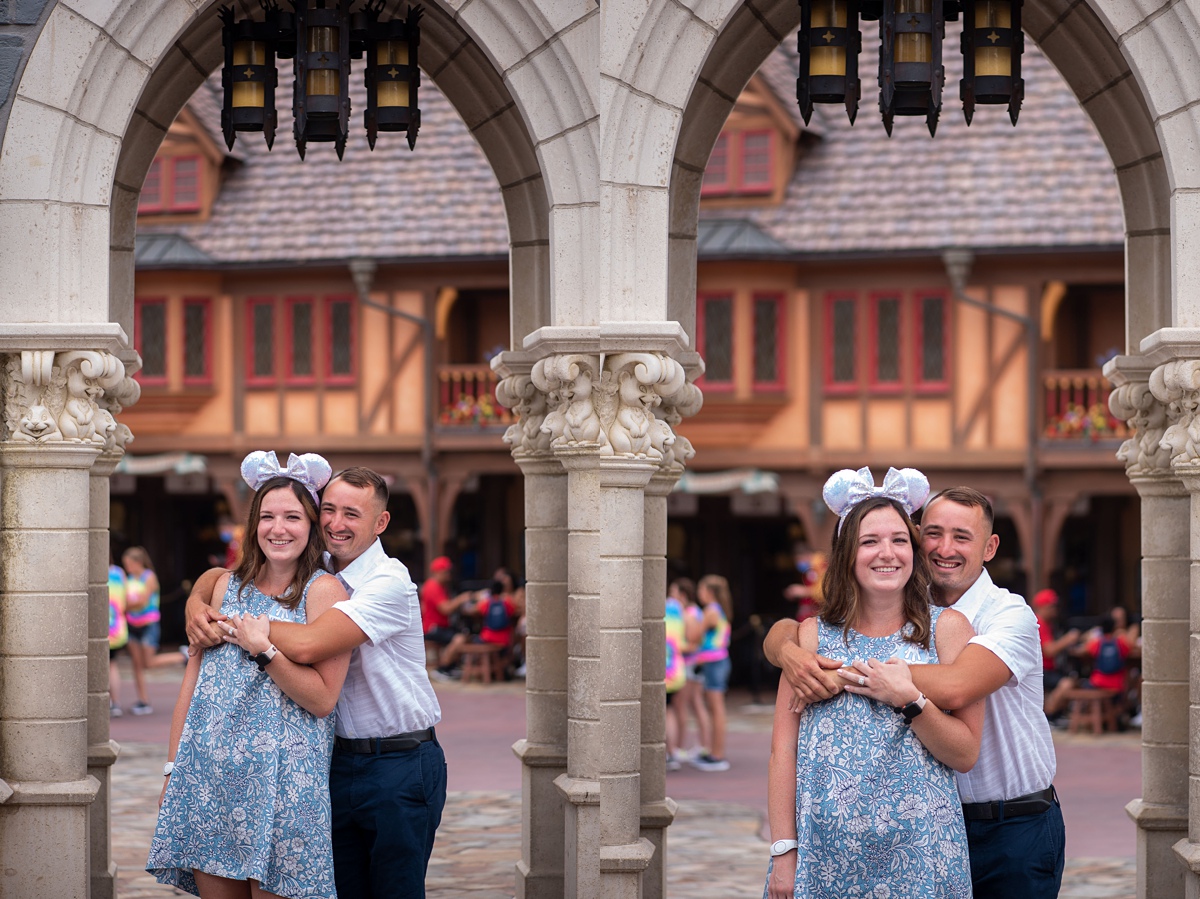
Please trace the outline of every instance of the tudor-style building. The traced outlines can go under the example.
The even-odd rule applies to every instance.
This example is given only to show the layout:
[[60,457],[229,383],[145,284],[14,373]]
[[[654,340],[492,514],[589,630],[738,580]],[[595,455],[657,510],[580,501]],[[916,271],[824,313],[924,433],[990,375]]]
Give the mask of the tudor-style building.
[[[704,405],[686,430],[698,454],[669,504],[669,565],[680,574],[724,573],[734,584],[738,619],[789,614],[782,590],[795,577],[794,551],[829,542],[819,486],[838,467],[919,465],[938,487],[962,481],[984,488],[998,503],[1002,547],[993,574],[1015,586],[1053,584],[1070,597],[1072,614],[1098,614],[1119,603],[1138,610],[1136,502],[1115,452],[1125,427],[1108,413],[1101,364],[1121,345],[1122,271],[1117,187],[1099,140],[1066,87],[1035,48],[1025,58],[1030,91],[1019,129],[982,117],[969,131],[960,120],[945,121],[937,141],[904,129],[890,139],[869,119],[851,129],[840,110],[820,109],[806,128],[793,101],[795,55],[781,47],[744,88],[712,150],[701,191],[695,340],[705,360]],[[388,549],[420,573],[430,555],[450,552],[464,577],[487,577],[497,564],[523,568],[521,477],[501,437],[514,418],[497,401],[490,361],[509,341],[507,266],[502,209],[486,161],[444,97],[432,86],[422,93],[425,123],[416,153],[384,139],[372,154],[358,137],[341,163],[317,154],[302,162],[284,145],[269,154],[259,135],[242,135],[230,154],[218,143],[219,89],[210,79],[173,123],[149,171],[139,205],[134,336],[141,359],[142,400],[125,416],[138,439],[114,484],[114,538],[149,545],[167,584],[195,575],[217,549],[217,519],[244,515],[246,493],[236,471],[242,454],[258,446],[323,452],[338,466],[361,462],[388,474],[395,489]],[[915,212],[905,191],[881,189],[915,157],[938,184]],[[967,302],[956,298],[943,257],[946,248],[971,251]],[[741,478],[704,476],[744,468],[769,473],[766,492],[745,493]],[[369,215],[337,215],[338,197],[360,199]],[[1029,327],[1037,352],[1029,364]]]

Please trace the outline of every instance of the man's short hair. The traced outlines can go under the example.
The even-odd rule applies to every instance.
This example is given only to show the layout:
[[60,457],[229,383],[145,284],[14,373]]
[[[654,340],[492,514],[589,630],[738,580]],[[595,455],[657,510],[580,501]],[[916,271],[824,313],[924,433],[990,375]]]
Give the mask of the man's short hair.
[[964,486],[957,486],[940,491],[928,500],[925,506],[926,510],[936,501],[944,499],[968,507],[977,507],[982,510],[988,536],[992,533],[994,524],[994,513],[992,505],[986,496],[977,490]]
[[342,481],[356,488],[368,488],[372,490],[383,509],[387,509],[390,495],[387,484],[383,477],[376,472],[368,468],[360,466],[355,466],[343,470],[334,475],[330,482]]

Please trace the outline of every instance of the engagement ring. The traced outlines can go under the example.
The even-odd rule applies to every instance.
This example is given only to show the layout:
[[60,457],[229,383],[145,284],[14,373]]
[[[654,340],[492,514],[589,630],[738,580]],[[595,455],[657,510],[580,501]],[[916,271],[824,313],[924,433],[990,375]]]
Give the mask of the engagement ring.
[[860,687],[865,685],[866,677],[864,676],[860,676],[858,680],[858,683]]

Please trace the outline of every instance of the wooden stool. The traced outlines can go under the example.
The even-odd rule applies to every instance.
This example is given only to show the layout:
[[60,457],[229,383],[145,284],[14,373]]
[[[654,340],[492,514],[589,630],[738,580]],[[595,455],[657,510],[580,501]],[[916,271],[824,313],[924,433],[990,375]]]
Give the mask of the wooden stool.
[[437,668],[442,647],[439,643],[429,640],[424,641],[426,664],[426,669]]
[[1069,732],[1074,733],[1082,729],[1089,729],[1099,736],[1107,729],[1117,731],[1117,709],[1115,701],[1117,695],[1116,691],[1086,688],[1077,688],[1068,692],[1066,696],[1070,704],[1069,723]]
[[461,683],[467,683],[474,678],[485,684],[490,683],[495,675],[497,680],[502,678],[502,669],[496,670],[502,662],[502,647],[496,644],[478,643],[468,644],[462,648],[463,657]]

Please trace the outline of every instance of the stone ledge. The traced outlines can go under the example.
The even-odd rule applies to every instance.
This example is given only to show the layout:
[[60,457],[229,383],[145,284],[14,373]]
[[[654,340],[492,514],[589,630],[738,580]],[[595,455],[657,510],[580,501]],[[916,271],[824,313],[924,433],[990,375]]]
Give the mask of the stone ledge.
[[1192,842],[1186,838],[1180,840],[1173,845],[1172,849],[1176,855],[1193,874],[1200,874],[1200,844]]
[[567,763],[567,753],[565,745],[543,744],[534,744],[525,739],[521,739],[512,745],[512,750],[515,756],[527,767],[558,767],[565,768]]
[[527,353],[536,352],[541,355],[573,353],[590,354],[624,352],[660,352],[675,356],[690,349],[690,340],[680,324],[674,321],[647,321],[643,322],[605,322],[590,326],[546,326],[536,329],[524,338],[522,348]]
[[641,804],[640,819],[642,828],[666,828],[672,824],[678,811],[678,803],[669,797],[665,797],[660,801]]
[[115,763],[120,753],[120,745],[115,741],[111,739],[105,742],[89,745],[88,750],[88,767],[110,767]]
[[1137,825],[1139,829],[1149,831],[1186,831],[1188,827],[1188,811],[1186,807],[1167,806],[1149,803],[1138,797],[1128,803],[1124,810]]
[[28,350],[56,351],[79,350],[106,350],[123,359],[131,341],[119,324],[109,322],[103,323],[17,323],[5,322],[0,330],[0,352],[16,352]]
[[1200,358],[1200,329],[1167,327],[1155,331],[1141,341],[1140,349],[1147,362],[1156,366],[1175,359],[1193,359]]
[[100,788],[100,782],[94,777],[89,775],[80,780],[65,782],[9,782],[8,786],[12,788],[12,795],[7,801],[13,805],[52,806],[90,805],[94,800]]
[[647,868],[655,852],[655,847],[649,840],[642,838],[635,842],[614,846],[600,846],[600,871],[607,873],[635,873],[643,871]]
[[555,779],[554,784],[568,801],[577,806],[600,806],[600,781],[571,777],[565,773]]

